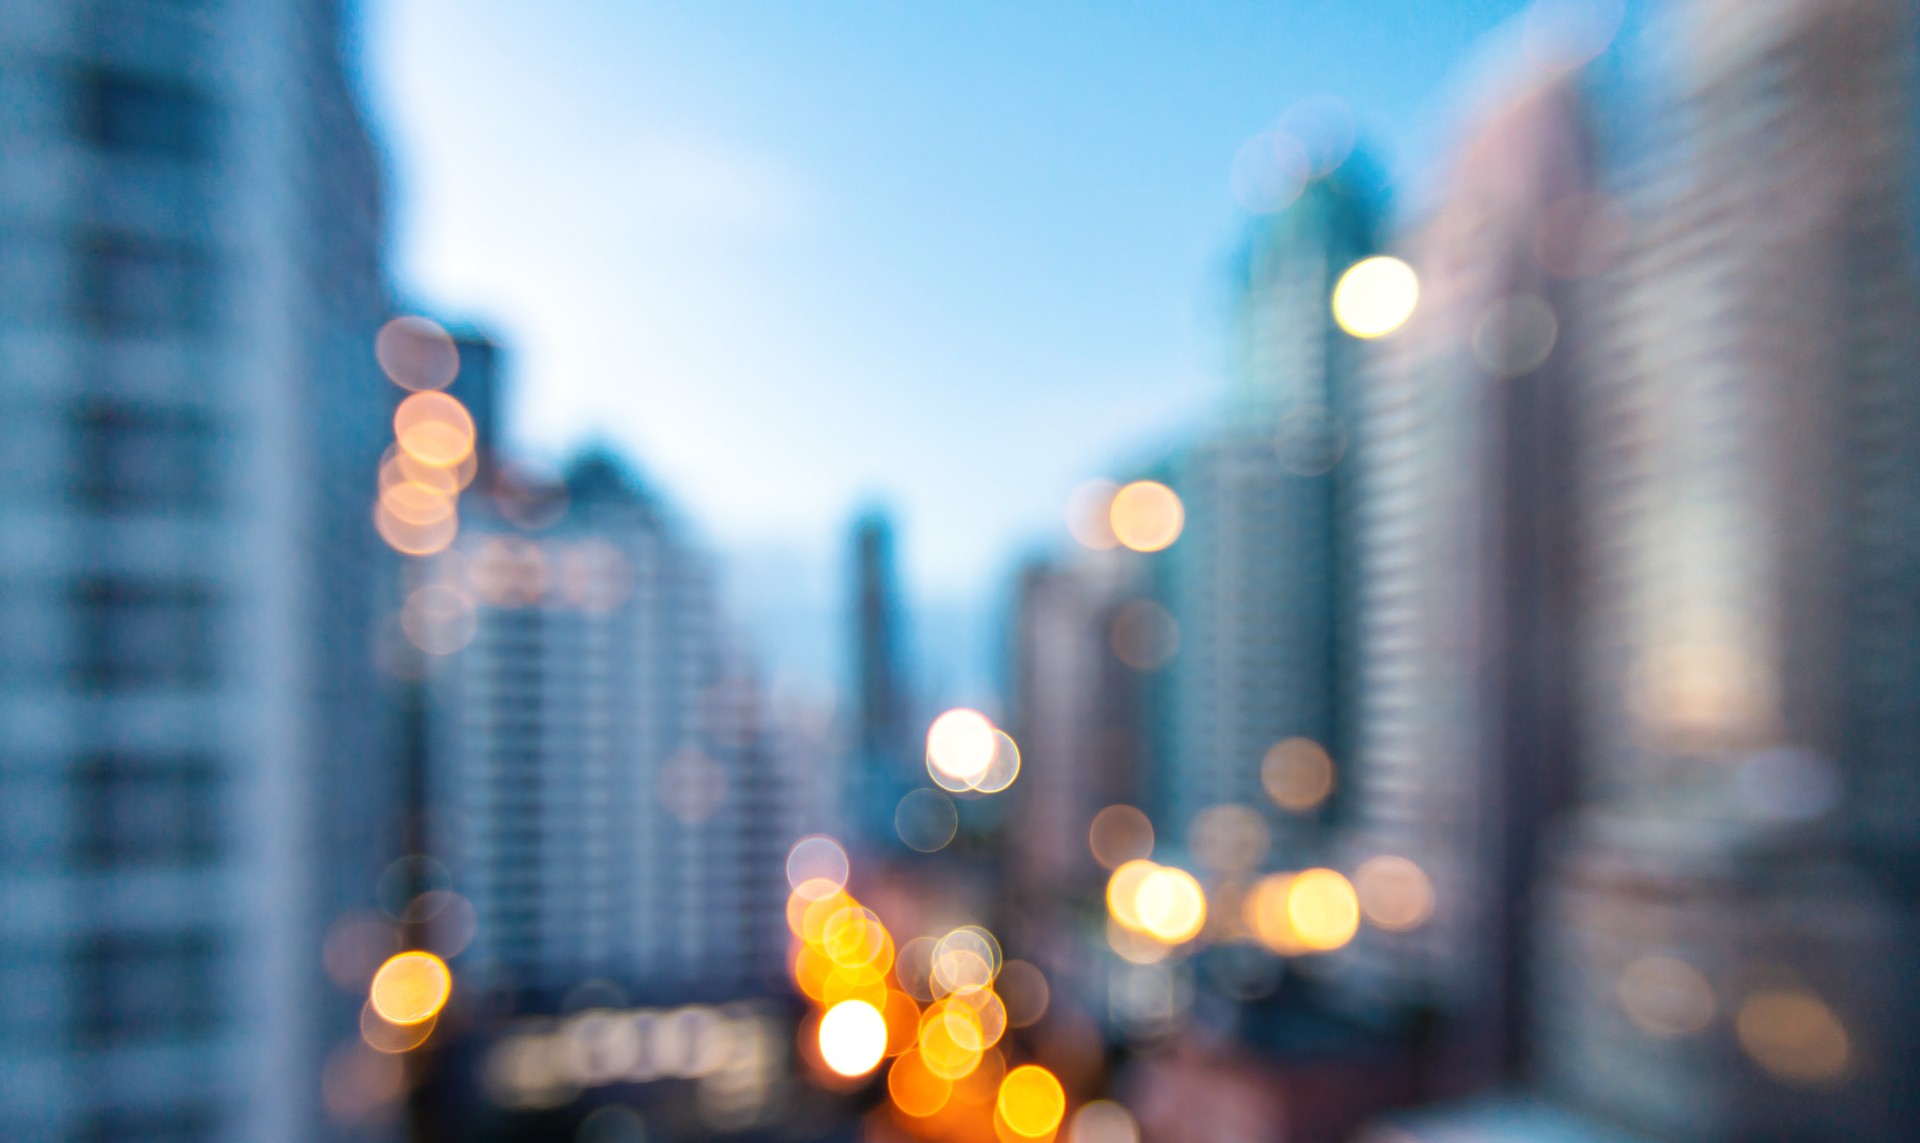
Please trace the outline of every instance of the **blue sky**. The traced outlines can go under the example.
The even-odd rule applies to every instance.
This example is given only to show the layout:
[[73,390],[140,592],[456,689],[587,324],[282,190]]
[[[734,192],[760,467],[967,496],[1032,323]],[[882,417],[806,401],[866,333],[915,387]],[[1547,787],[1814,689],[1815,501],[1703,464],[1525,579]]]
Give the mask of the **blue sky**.
[[1299,101],[1328,94],[1344,102],[1396,181],[1416,198],[1453,122],[1462,69],[1490,32],[1525,8],[1518,0],[1277,0],[1267,3],[635,3],[630,0],[366,0],[364,66],[375,123],[391,159],[396,283],[411,302],[490,325],[511,348],[515,436],[525,448],[550,458],[589,438],[621,445],[752,582],[830,599],[845,529],[859,503],[881,499],[899,514],[905,573],[917,598],[944,607],[978,606],[1000,589],[1021,550],[1064,536],[1059,506],[1069,490],[1189,423],[1218,392],[1220,265],[1241,224],[1227,178],[1236,149]]

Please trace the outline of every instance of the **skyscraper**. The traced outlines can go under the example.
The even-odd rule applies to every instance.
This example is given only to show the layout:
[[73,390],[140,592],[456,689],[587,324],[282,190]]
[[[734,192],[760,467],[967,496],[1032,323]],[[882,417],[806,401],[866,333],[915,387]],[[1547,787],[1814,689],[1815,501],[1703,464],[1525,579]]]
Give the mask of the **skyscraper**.
[[0,226],[7,234],[0,302],[0,462],[7,470],[0,515],[0,777],[9,810],[1,859],[0,1134],[15,1140],[305,1139],[319,1134],[322,1045],[352,1032],[356,1001],[327,1008],[319,964],[321,918],[370,893],[397,796],[384,768],[391,724],[369,646],[382,563],[360,474],[377,463],[389,407],[370,346],[386,307],[378,256],[383,222],[376,163],[342,70],[339,4],[218,5],[56,1],[0,9]]
[[1550,1090],[1610,1118],[1678,1139],[1909,1138],[1915,1134],[1914,854],[1920,849],[1919,552],[1910,524],[1920,506],[1920,394],[1910,233],[1912,10],[1899,0],[1777,1],[1761,4],[1687,3],[1674,15],[1684,70],[1668,129],[1686,163],[1641,187],[1635,239],[1618,275],[1604,362],[1585,423],[1584,492],[1592,507],[1585,802],[1557,881],[1539,1026]]
[[1186,529],[1168,553],[1149,557],[1155,593],[1178,625],[1178,648],[1151,684],[1157,709],[1150,811],[1164,838],[1184,840],[1196,816],[1211,805],[1234,803],[1271,808],[1260,783],[1263,756],[1288,738],[1307,738],[1341,757],[1346,743],[1341,703],[1350,555],[1341,520],[1347,497],[1346,453],[1358,349],[1332,322],[1328,300],[1341,273],[1375,249],[1380,207],[1360,156],[1329,174],[1311,179],[1287,209],[1255,219],[1235,263],[1231,348],[1233,395],[1229,417],[1171,460],[1163,477],[1185,504]]
[[850,746],[854,755],[847,771],[848,814],[857,845],[887,847],[895,843],[894,814],[901,797],[924,782],[923,761],[907,683],[904,614],[900,597],[894,553],[892,524],[885,515],[875,510],[860,517],[852,528],[850,552],[853,582],[850,614],[854,725]]
[[1432,1007],[1445,1032],[1435,1056],[1441,1090],[1495,1083],[1523,1065],[1535,880],[1545,829],[1567,800],[1574,750],[1576,513],[1572,448],[1586,304],[1604,222],[1578,76],[1528,60],[1507,79],[1466,135],[1434,215],[1415,233],[1409,254],[1422,276],[1421,308],[1411,322],[1375,351],[1358,417],[1367,446],[1355,486],[1360,612],[1358,714],[1344,855],[1350,868],[1381,855],[1412,860],[1433,884],[1438,908],[1410,932],[1368,927],[1343,958],[1347,986],[1365,1006]]
[[458,546],[437,564],[437,579],[416,590],[424,643],[447,654],[433,675],[432,803],[446,832],[439,840],[457,889],[472,900],[478,920],[476,942],[456,968],[550,1006],[576,985],[603,980],[637,998],[656,1000],[749,993],[780,971],[784,839],[774,827],[781,794],[761,725],[763,701],[758,681],[724,629],[708,561],[658,499],[606,453],[588,453],[566,471],[564,513],[542,520],[472,518]]

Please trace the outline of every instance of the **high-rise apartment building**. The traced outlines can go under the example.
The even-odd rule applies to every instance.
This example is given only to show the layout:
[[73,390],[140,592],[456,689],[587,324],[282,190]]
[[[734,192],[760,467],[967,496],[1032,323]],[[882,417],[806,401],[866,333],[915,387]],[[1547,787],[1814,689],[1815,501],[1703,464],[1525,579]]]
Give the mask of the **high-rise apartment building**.
[[1573,421],[1581,376],[1582,324],[1606,224],[1577,76],[1528,61],[1489,101],[1455,156],[1439,205],[1414,236],[1407,255],[1421,274],[1422,296],[1414,319],[1376,349],[1357,416],[1367,445],[1354,487],[1356,541],[1360,549],[1357,725],[1344,858],[1349,869],[1381,854],[1413,861],[1432,884],[1436,901],[1423,925],[1365,928],[1343,958],[1344,985],[1363,1006],[1430,1010],[1440,1020],[1434,1080],[1440,1090],[1486,1085],[1515,1073],[1524,1063],[1534,884],[1544,832],[1567,801],[1573,762],[1577,515],[1573,494]]
[[477,937],[455,967],[475,983],[508,987],[534,1006],[555,1004],[574,986],[602,980],[643,1001],[753,992],[781,972],[785,838],[777,828],[782,791],[761,722],[764,704],[759,683],[723,627],[709,562],[659,500],[609,455],[590,452],[569,466],[564,493],[514,508],[515,520],[477,510],[416,597],[424,645],[447,652],[431,674],[430,803],[454,886],[474,904]]
[[1674,1139],[1913,1138],[1920,1115],[1915,1092],[1914,875],[1920,821],[1920,549],[1911,526],[1920,505],[1920,380],[1910,234],[1913,12],[1900,0],[1679,4],[1673,17],[1682,70],[1668,131],[1683,162],[1640,187],[1634,239],[1611,292],[1607,338],[1582,432],[1591,565],[1584,805],[1559,874],[1547,939],[1551,968],[1537,1025],[1549,1090],[1608,1118]]
[[389,844],[397,794],[386,767],[391,720],[369,647],[383,562],[360,475],[375,468],[391,406],[370,350],[384,310],[378,168],[343,71],[338,3],[181,4],[142,0],[52,0],[0,9],[0,469],[0,789],[0,1136],[21,1141],[306,1139],[320,1136],[323,1048],[353,1031],[357,1000],[326,1001],[319,956],[322,919],[367,897]]

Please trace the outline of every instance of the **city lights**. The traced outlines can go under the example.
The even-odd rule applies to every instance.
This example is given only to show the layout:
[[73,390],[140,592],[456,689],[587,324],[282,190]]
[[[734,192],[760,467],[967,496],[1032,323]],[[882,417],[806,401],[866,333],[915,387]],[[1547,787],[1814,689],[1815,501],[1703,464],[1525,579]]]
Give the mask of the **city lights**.
[[408,315],[393,319],[380,329],[375,339],[375,356],[382,370],[394,384],[412,391],[443,390],[455,380],[459,370],[459,352],[451,336],[437,323],[422,316]]
[[443,393],[421,391],[403,400],[396,411],[393,422],[396,441],[400,449],[422,464],[439,468],[450,468],[459,464],[472,453],[475,441],[475,426],[471,417],[460,401]]
[[1779,1081],[1790,1085],[1819,1088],[1833,1084],[1846,1076],[1853,1053],[1849,1035],[1830,1007],[1814,993],[1797,989],[1759,991],[1743,1000],[1736,1015],[1735,1028],[1740,1046],[1758,1066]]
[[1122,929],[1147,936],[1164,945],[1181,945],[1197,936],[1206,923],[1206,895],[1197,880],[1183,870],[1159,865],[1143,859],[1127,862],[1115,870],[1108,883],[1107,900],[1111,916]]
[[1352,940],[1358,929],[1360,918],[1359,902],[1353,887],[1345,877],[1330,869],[1309,869],[1292,878],[1287,890],[1287,917],[1298,940],[1308,948],[1317,951],[1331,951],[1342,947]]
[[1647,956],[1633,961],[1622,971],[1616,992],[1622,1007],[1637,1026],[1651,1036],[1668,1039],[1700,1032],[1712,1021],[1716,1008],[1712,987],[1701,972],[1686,962],[1669,956]]
[[840,1075],[848,1077],[862,1076],[874,1070],[884,1058],[888,1037],[886,1018],[869,1003],[859,1000],[848,1000],[835,1005],[821,1017],[818,1034],[821,1054],[827,1065]]
[[1121,545],[1136,552],[1151,553],[1168,549],[1179,537],[1185,525],[1185,512],[1179,497],[1166,485],[1152,481],[1137,481],[1121,488],[1113,495],[1109,510],[1109,521],[1113,534]]
[[927,1067],[918,1051],[908,1051],[897,1058],[888,1073],[888,1091],[894,1105],[905,1114],[917,1118],[932,1116],[945,1107],[953,1092],[953,1081],[932,1071]]
[[945,788],[957,790],[968,789],[993,766],[1000,746],[993,723],[978,711],[966,709],[948,710],[933,721],[927,736],[927,767],[934,780]]
[[1072,1116],[1067,1143],[1140,1143],[1140,1130],[1134,1116],[1123,1105],[1107,1100],[1096,1100],[1083,1105]]
[[369,988],[369,1003],[374,1012],[387,1023],[400,1026],[417,1025],[434,1018],[447,1003],[452,991],[452,976],[444,961],[434,954],[418,950],[398,953],[386,961],[374,975]]
[[1261,770],[1262,783],[1270,798],[1280,807],[1296,813],[1308,812],[1320,806],[1333,791],[1335,780],[1334,766],[1325,749],[1310,739],[1296,737],[1284,740],[1271,747],[1263,758]]
[[1128,805],[1113,805],[1100,810],[1089,827],[1089,848],[1096,861],[1104,868],[1111,870],[1129,861],[1151,857],[1154,846],[1154,833],[1150,820],[1138,808]]
[[1379,855],[1361,863],[1352,881],[1365,919],[1377,927],[1392,932],[1404,932],[1418,928],[1430,918],[1434,909],[1434,892],[1431,880],[1417,864],[1406,858],[1392,855]]
[[1394,333],[1410,319],[1419,301],[1420,289],[1418,277],[1410,266],[1397,258],[1378,256],[1356,263],[1343,274],[1332,293],[1332,310],[1335,321],[1351,336],[1362,339],[1377,339]]
[[1025,1065],[1008,1072],[1000,1087],[996,1108],[999,1117],[1017,1135],[1027,1138],[1039,1138],[1048,1135],[1059,1127],[1065,1116],[1065,1094],[1057,1078],[1045,1068],[1035,1065]]

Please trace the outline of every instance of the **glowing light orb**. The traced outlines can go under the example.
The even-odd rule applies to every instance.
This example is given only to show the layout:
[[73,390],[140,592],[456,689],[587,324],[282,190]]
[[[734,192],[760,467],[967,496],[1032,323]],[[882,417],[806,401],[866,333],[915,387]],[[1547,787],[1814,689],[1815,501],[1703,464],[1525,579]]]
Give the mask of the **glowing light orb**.
[[959,707],[944,713],[935,719],[929,729],[927,743],[927,764],[929,772],[936,782],[949,789],[966,789],[988,772],[995,762],[999,741],[992,723],[983,713]]
[[1109,522],[1113,533],[1120,544],[1136,552],[1150,553],[1165,550],[1177,540],[1184,527],[1184,509],[1178,496],[1166,485],[1151,481],[1137,481],[1123,487],[1113,495],[1109,511]]
[[1426,873],[1415,863],[1407,858],[1391,855],[1380,855],[1367,860],[1356,871],[1354,882],[1361,909],[1367,920],[1379,928],[1393,932],[1403,932],[1418,928],[1431,917],[1434,907],[1434,888]]
[[377,1015],[390,1024],[403,1026],[419,1024],[434,1018],[446,1004],[452,992],[452,976],[445,962],[430,952],[413,950],[399,953],[388,959],[374,975],[369,991],[369,1002]]
[[871,1004],[860,1000],[847,1000],[833,1006],[821,1019],[818,1036],[822,1060],[837,1074],[848,1077],[858,1077],[873,1071],[884,1058],[888,1040],[888,1030],[884,1015]]
[[897,1059],[888,1074],[888,1090],[894,1104],[904,1114],[917,1118],[932,1116],[946,1106],[954,1088],[951,1081],[929,1070],[918,1051],[908,1051]]
[[1089,829],[1089,847],[1096,861],[1104,868],[1113,869],[1131,860],[1149,858],[1153,851],[1155,838],[1151,822],[1143,812],[1131,805],[1117,804],[1102,809],[1094,818]]
[[1292,878],[1288,886],[1287,914],[1294,933],[1302,944],[1313,951],[1330,951],[1341,948],[1352,940],[1358,929],[1360,918],[1359,901],[1352,885],[1344,876],[1330,869],[1309,869]]
[[459,369],[459,356],[456,344],[444,328],[430,319],[415,315],[407,315],[390,320],[376,335],[375,356],[385,374],[397,385],[410,390],[425,391],[444,389],[456,379]]
[[1009,1071],[1001,1084],[996,1102],[996,1111],[1000,1119],[1016,1134],[1028,1138],[1043,1137],[1056,1130],[1064,1119],[1066,1103],[1064,1091],[1058,1079],[1046,1069],[1037,1065],[1025,1065]]
[[1711,986],[1702,973],[1690,964],[1672,957],[1648,956],[1635,960],[1624,969],[1616,987],[1617,997],[1631,1020],[1646,1033],[1657,1038],[1669,1039],[1701,1031],[1711,1022],[1716,1006]]
[[1107,902],[1110,914],[1116,922],[1124,928],[1137,933],[1146,931],[1137,911],[1137,901],[1141,887],[1160,867],[1149,860],[1138,859],[1121,864],[1110,876],[1107,891]]
[[1185,870],[1161,866],[1144,879],[1135,893],[1134,912],[1146,934],[1168,945],[1182,944],[1198,935],[1204,926],[1206,918],[1206,897],[1198,881]]
[[1139,1128],[1134,1116],[1122,1105],[1105,1100],[1096,1100],[1083,1105],[1073,1117],[1069,1132],[1069,1143],[1139,1143],[1140,1137]]
[[402,401],[395,414],[393,422],[398,447],[423,464],[441,468],[451,468],[458,465],[472,453],[475,439],[475,427],[471,415],[457,399],[440,392],[418,392]]
[[1759,991],[1745,999],[1736,1016],[1735,1028],[1739,1042],[1750,1058],[1778,1081],[1798,1086],[1821,1088],[1844,1077],[1852,1055],[1848,1033],[1831,1008],[1817,996],[1803,989]]
[[850,872],[849,860],[843,847],[835,839],[822,835],[810,835],[797,841],[790,851],[787,862],[787,871],[790,885],[795,893],[810,900],[816,900],[836,892],[845,886]]
[[1303,813],[1318,807],[1333,791],[1335,779],[1334,765],[1325,749],[1311,739],[1296,737],[1281,741],[1269,749],[1263,759],[1261,773],[1263,788],[1277,805],[1292,812]]
[[1396,258],[1379,255],[1356,263],[1342,275],[1332,295],[1332,310],[1335,320],[1343,330],[1353,337],[1368,340],[1384,337],[1398,330],[1411,318],[1418,304],[1420,289],[1417,274],[1407,263]]

